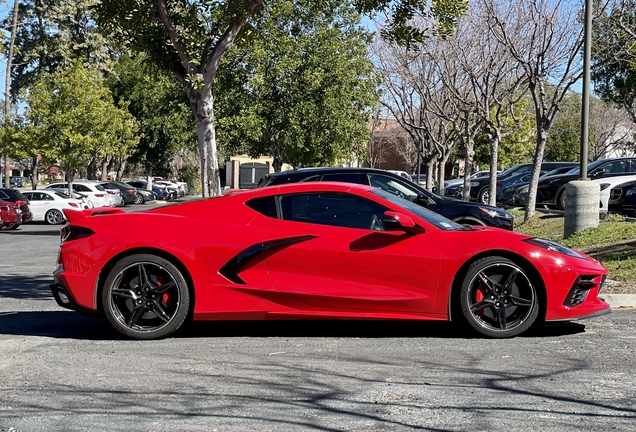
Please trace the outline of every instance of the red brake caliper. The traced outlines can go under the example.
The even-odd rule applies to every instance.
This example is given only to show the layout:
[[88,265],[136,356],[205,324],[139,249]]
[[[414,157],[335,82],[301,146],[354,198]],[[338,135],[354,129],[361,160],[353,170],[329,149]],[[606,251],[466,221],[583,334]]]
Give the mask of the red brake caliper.
[[[487,290],[484,284],[480,281],[479,285],[476,291],[475,292],[475,303],[478,303],[482,301],[485,297],[488,291]],[[484,309],[478,311],[479,316],[484,314]]]
[[[171,302],[170,301],[170,296],[167,292],[162,295],[162,300],[165,306],[169,306]],[[162,276],[158,276],[157,279],[157,286],[160,287],[163,283],[164,279]]]

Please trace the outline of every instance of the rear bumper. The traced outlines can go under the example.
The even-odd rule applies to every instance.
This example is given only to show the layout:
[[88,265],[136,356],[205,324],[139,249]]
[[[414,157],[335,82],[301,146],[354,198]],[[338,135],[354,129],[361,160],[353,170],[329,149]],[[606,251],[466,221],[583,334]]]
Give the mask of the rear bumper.
[[99,315],[98,311],[90,309],[85,308],[77,304],[77,303],[69,292],[64,286],[59,278],[56,275],[54,278],[54,283],[49,285],[53,296],[59,306],[68,309],[76,311],[84,315]]

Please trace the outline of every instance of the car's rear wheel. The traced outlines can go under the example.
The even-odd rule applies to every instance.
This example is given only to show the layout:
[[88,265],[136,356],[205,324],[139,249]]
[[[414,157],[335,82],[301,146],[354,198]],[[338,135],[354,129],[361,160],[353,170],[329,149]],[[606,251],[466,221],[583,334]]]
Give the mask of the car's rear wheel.
[[188,313],[190,298],[187,284],[182,274],[171,262],[158,256],[146,254],[139,254],[123,258],[111,270],[105,282],[101,297],[105,315],[116,330],[131,338],[140,339],[153,339],[165,337],[177,330],[183,323]]
[[62,223],[65,219],[61,211],[60,211],[56,209],[51,209],[46,212],[45,217],[45,221],[49,224],[53,225]]
[[565,203],[566,193],[564,189],[558,196],[557,205],[560,210],[565,210]]
[[485,187],[479,192],[478,197],[478,202],[482,203],[483,204],[488,204],[489,198],[489,187]]
[[19,228],[21,224],[17,223],[12,223],[8,225],[7,224],[7,229],[11,230],[15,230]]
[[478,260],[469,267],[462,284],[459,301],[464,318],[473,329],[485,336],[496,338],[504,338],[516,336],[527,330],[537,318],[539,310],[539,302],[536,289],[530,278],[522,268],[510,260],[499,256],[493,256]]
[[140,193],[136,193],[135,202],[135,204],[143,204],[145,202],[144,198]]

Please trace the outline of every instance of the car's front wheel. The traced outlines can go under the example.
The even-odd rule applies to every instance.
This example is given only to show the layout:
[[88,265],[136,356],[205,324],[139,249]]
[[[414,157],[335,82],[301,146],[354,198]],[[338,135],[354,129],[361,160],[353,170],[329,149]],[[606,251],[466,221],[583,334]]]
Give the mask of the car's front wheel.
[[61,211],[60,211],[56,209],[51,209],[46,212],[45,217],[45,221],[49,224],[53,225],[62,223],[65,219]]
[[190,300],[188,286],[181,272],[168,260],[154,255],[146,254],[139,254],[123,258],[112,269],[106,279],[101,297],[104,313],[116,330],[129,337],[137,339],[155,339],[169,336],[182,325],[188,313]]
[[539,310],[539,302],[536,288],[530,278],[522,268],[507,258],[496,256],[478,259],[469,267],[462,284],[459,301],[464,318],[473,329],[485,336],[496,338],[502,338],[513,337],[526,331],[536,320]]
[[489,187],[485,187],[479,192],[478,197],[478,202],[482,203],[483,204],[488,204],[489,198]]

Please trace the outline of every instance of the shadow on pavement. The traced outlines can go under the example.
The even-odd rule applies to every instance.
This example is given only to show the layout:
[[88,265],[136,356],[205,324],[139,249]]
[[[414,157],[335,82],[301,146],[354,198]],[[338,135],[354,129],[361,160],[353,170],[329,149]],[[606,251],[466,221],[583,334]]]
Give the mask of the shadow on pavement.
[[[474,339],[479,337],[456,325],[445,322],[385,321],[322,321],[213,321],[188,323],[175,334],[176,338],[235,337],[331,337],[356,338],[445,338]],[[5,312],[0,313],[0,334],[94,340],[116,340],[127,339],[112,328],[105,318],[84,316],[72,311],[61,310],[59,311]],[[557,323],[531,329],[520,337],[527,338],[539,338],[564,336],[584,332],[585,326],[578,323]]]

